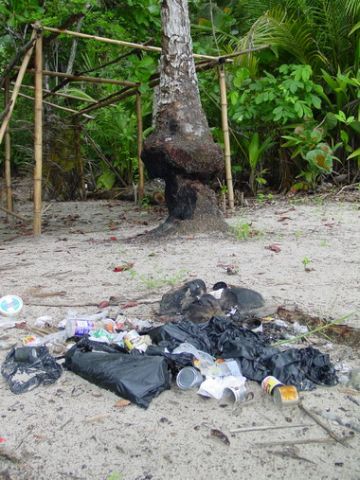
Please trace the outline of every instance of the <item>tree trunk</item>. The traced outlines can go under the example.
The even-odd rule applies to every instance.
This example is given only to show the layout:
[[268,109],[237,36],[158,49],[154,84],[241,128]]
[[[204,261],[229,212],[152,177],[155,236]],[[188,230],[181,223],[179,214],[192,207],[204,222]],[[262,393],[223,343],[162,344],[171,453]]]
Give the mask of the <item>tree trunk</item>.
[[163,29],[162,52],[160,63],[160,82],[155,121],[155,131],[145,140],[142,157],[151,178],[161,177],[166,181],[165,197],[169,213],[167,221],[159,230],[164,232],[176,230],[185,232],[194,231],[223,230],[227,228],[217,204],[215,194],[208,186],[208,182],[223,171],[223,157],[221,149],[213,141],[206,118],[201,106],[194,61],[192,55],[192,45],[187,0],[162,0],[162,21]]

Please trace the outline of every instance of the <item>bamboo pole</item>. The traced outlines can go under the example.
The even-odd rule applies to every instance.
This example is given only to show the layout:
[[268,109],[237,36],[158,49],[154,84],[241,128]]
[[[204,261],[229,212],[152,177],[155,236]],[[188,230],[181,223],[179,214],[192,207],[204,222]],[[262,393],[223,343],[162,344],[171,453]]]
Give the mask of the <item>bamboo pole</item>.
[[124,88],[124,89],[114,94],[112,94],[100,100],[95,104],[89,106],[78,111],[78,114],[82,114],[87,113],[112,104],[117,101],[132,95],[136,95],[137,89],[130,88]]
[[34,209],[33,230],[34,236],[39,236],[41,233],[41,221],[42,199],[42,112],[42,102],[43,80],[43,76],[42,71],[43,67],[42,48],[42,33],[38,31],[35,50],[35,113],[34,152],[35,161],[34,178]]
[[[42,103],[61,110],[72,113],[77,114],[83,115],[86,118],[91,119],[95,119],[92,116],[80,113],[76,110],[72,109],[68,107],[64,107],[60,105],[54,104],[54,103],[43,100],[43,102]],[[21,93],[19,93],[18,96],[34,101],[35,99],[35,97]]]
[[[92,99],[84,98],[79,96],[67,94],[59,92],[52,92],[51,90],[43,89],[43,93],[45,93],[49,95],[50,96],[57,96],[65,98],[72,100],[78,100],[87,103],[96,103],[96,99]],[[22,85],[21,88],[25,88],[33,90],[35,90],[35,87],[31,85]]]
[[221,99],[222,128],[223,132],[224,142],[224,146],[225,168],[227,188],[229,208],[232,210],[234,209],[234,196],[232,179],[231,164],[231,160],[230,141],[228,121],[227,108],[227,100],[226,83],[225,70],[223,65],[220,65],[218,71],[219,69],[219,79]]
[[[5,179],[6,201],[7,209],[9,212],[13,212],[12,190],[11,185],[11,142],[9,126],[7,126],[5,133]],[[4,85],[4,105],[6,110],[9,105],[9,99],[10,95],[9,86],[9,79],[6,77]]]
[[[5,114],[0,130],[0,144],[1,144],[7,127],[9,123],[21,85],[23,79],[32,54],[34,49],[34,44],[26,53],[23,59],[23,61],[19,69],[18,75],[15,83],[14,90],[12,94],[8,108]],[[31,40],[35,40],[36,33],[37,32],[33,31],[31,36]]]
[[9,210],[6,208],[0,206],[0,210],[4,212],[8,215],[12,216],[24,222],[26,222],[29,220],[24,217],[14,212]]
[[218,59],[220,61],[226,60],[239,56],[249,53],[255,52],[261,50],[269,48],[269,45],[264,45],[262,46],[250,48],[243,50],[231,53],[232,54],[223,55],[219,56]]
[[[69,81],[82,82],[94,83],[99,84],[108,84],[124,86],[137,87],[141,85],[138,83],[126,81],[108,79],[106,78],[86,76],[77,75],[73,75],[67,74],[63,72],[58,72],[43,70],[42,73],[45,76],[65,78],[69,79]],[[26,73],[35,74],[35,70],[29,68]],[[16,70],[20,67],[15,67]]]
[[138,161],[139,180],[138,189],[138,200],[140,204],[143,199],[144,195],[144,166],[143,162],[141,158],[143,137],[143,131],[142,108],[141,95],[139,91],[136,95],[136,103],[137,125],[137,139]]
[[[153,46],[140,44],[103,37],[94,35],[86,34],[80,32],[76,32],[68,30],[49,27],[43,27],[43,30],[77,37],[81,38],[90,39],[106,43],[133,48],[141,50],[157,52],[162,52],[161,47],[157,47]],[[193,54],[193,58],[199,58],[212,60],[216,60],[218,57],[213,56],[197,54]]]
[[[94,110],[110,105],[114,102],[124,99],[137,94],[138,90],[137,88],[133,88],[125,87],[124,89],[116,93],[110,95],[97,102],[97,103],[83,109],[79,110],[79,114],[89,113]],[[201,64],[198,66],[196,66],[196,72],[208,70],[219,64],[216,62],[208,62],[205,64]],[[148,85],[151,89],[159,84],[159,76],[158,74],[151,78]]]

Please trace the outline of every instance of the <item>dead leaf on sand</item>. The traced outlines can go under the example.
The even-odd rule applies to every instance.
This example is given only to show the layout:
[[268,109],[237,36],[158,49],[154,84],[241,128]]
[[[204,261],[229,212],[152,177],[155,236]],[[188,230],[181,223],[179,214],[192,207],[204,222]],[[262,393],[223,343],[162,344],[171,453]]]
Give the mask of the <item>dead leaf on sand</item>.
[[230,445],[230,441],[227,435],[222,432],[221,430],[217,429],[211,429],[210,433],[212,437],[218,438],[221,442],[228,446]]
[[281,247],[277,244],[272,244],[265,247],[265,249],[267,249],[276,253],[279,253],[281,251]]
[[117,401],[114,405],[115,408],[123,408],[131,404],[131,402],[129,400],[125,399],[121,399]]

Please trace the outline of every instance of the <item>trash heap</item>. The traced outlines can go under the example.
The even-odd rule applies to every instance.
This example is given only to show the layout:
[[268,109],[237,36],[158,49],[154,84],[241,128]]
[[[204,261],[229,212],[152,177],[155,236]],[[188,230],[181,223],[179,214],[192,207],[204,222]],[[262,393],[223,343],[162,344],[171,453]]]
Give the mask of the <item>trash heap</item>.
[[[335,385],[338,380],[329,356],[312,347],[300,348],[277,348],[271,345],[270,335],[261,328],[261,321],[255,313],[265,304],[260,294],[251,290],[238,287],[229,287],[223,282],[216,283],[211,292],[207,293],[203,280],[194,280],[164,295],[160,305],[160,314],[171,315],[168,322],[154,327],[151,322],[139,320],[130,321],[123,315],[117,315],[112,319],[107,309],[95,315],[83,315],[71,314],[59,324],[59,330],[44,337],[26,336],[22,346],[11,348],[0,370],[12,392],[18,394],[32,389],[41,384],[53,383],[59,378],[64,368],[99,386],[135,403],[141,407],[147,408],[153,398],[171,387],[174,379],[180,389],[198,388],[198,394],[219,400],[244,401],[250,398],[245,385],[247,379],[263,383],[264,389],[270,393],[283,385],[293,387],[295,392],[290,401],[298,401],[297,390],[312,390],[318,385]],[[55,358],[49,351],[55,352],[58,345],[63,346],[63,353]]]

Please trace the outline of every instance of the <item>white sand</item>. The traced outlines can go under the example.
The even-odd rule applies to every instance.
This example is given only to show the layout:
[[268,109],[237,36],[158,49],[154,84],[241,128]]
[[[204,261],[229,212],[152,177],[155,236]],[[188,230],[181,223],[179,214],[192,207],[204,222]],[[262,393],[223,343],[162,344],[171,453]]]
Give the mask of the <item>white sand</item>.
[[[54,204],[45,215],[48,225],[39,239],[17,234],[31,229],[17,229],[1,222],[6,218],[0,212],[0,295],[15,293],[24,299],[25,307],[20,318],[31,324],[41,315],[50,315],[57,324],[74,304],[95,304],[112,296],[121,297],[125,302],[136,299],[159,299],[172,282],[179,284],[186,278],[202,277],[208,285],[221,280],[253,288],[261,292],[270,304],[296,304],[310,313],[335,318],[355,312],[346,322],[359,328],[360,294],[359,203],[304,203],[280,201],[270,205],[238,210],[228,221],[233,225],[252,223],[251,228],[259,231],[259,235],[243,241],[218,235],[202,235],[141,244],[124,242],[127,238],[157,225],[166,212],[140,210],[122,202],[98,202]],[[360,431],[349,443],[350,449],[337,443],[298,445],[290,448],[270,445],[274,441],[329,438],[319,426],[294,429],[229,434],[232,429],[249,426],[314,423],[297,409],[278,410],[254,382],[247,382],[247,388],[255,393],[255,402],[242,408],[221,408],[215,400],[206,400],[191,392],[181,392],[175,387],[156,398],[147,411],[132,405],[120,409],[113,406],[119,398],[67,371],[55,384],[16,396],[10,392],[4,380],[0,378],[0,436],[7,440],[0,448],[14,451],[24,460],[20,465],[0,457],[0,479],[95,479],[132,480],[251,479],[360,479],[359,443]],[[344,421],[359,425],[360,393],[345,391],[343,385],[303,393],[304,404],[322,414],[337,416]],[[329,352],[333,361],[359,367],[358,352],[346,346],[322,345],[320,349]],[[129,317],[154,318],[155,303],[127,309]],[[230,447],[210,435],[210,427],[218,428],[229,436]],[[134,262],[131,272],[114,273],[113,268],[125,262]],[[323,420],[338,434],[350,431],[330,420]],[[239,273],[228,277],[223,266],[232,264]],[[97,307],[86,306],[75,308],[79,312],[96,313]],[[25,335],[19,330],[5,332],[16,340]],[[264,248],[276,242],[282,250],[276,253]],[[304,271],[303,258],[309,259],[310,272]],[[38,296],[50,292],[65,292],[54,297]],[[31,204],[22,205],[22,212],[31,212]],[[269,442],[267,447],[256,447],[257,442]],[[86,419],[99,415],[104,417],[90,421]],[[0,361],[5,357],[6,351],[0,351]]]

